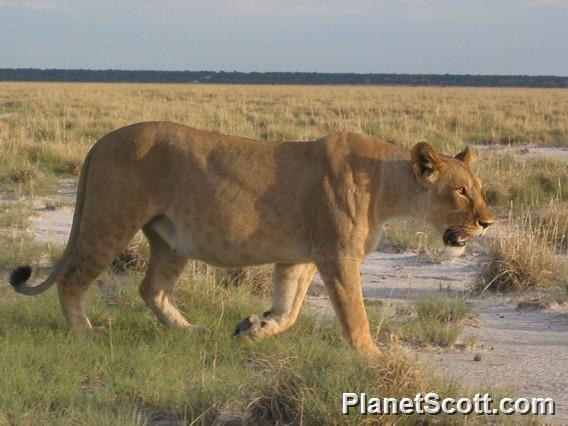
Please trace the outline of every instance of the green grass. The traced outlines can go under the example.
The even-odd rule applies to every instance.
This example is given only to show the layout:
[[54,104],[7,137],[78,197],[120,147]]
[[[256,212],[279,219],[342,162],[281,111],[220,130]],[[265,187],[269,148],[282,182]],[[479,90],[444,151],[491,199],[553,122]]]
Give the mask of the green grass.
[[415,304],[418,320],[434,320],[446,323],[460,323],[472,315],[471,308],[469,307],[464,299],[446,296],[442,296],[438,297],[426,297],[419,299]]
[[449,347],[453,345],[457,340],[460,334],[460,327],[453,323],[442,322],[437,320],[422,320],[418,319],[410,322],[404,326],[404,335],[406,340],[420,346]]
[[413,306],[417,316],[404,323],[401,327],[404,340],[420,346],[427,346],[448,347],[453,345],[457,340],[460,335],[462,324],[467,319],[473,317],[472,309],[466,304],[465,299],[446,296],[440,296],[438,297],[426,297],[417,300]]
[[[354,415],[345,418],[340,412],[341,392],[349,391],[397,397],[433,390],[445,395],[460,394],[454,383],[434,379],[400,346],[393,344],[383,347],[383,353],[376,361],[368,361],[355,354],[344,342],[335,320],[321,320],[306,312],[292,331],[248,346],[231,339],[233,326],[246,315],[264,310],[267,305],[241,289],[204,284],[198,281],[192,284],[185,277],[179,287],[176,302],[192,321],[210,328],[209,335],[198,336],[162,327],[136,294],[135,282],[141,278],[134,274],[127,284],[114,283],[104,291],[95,287],[91,292],[89,311],[94,324],[106,326],[106,332],[97,337],[77,336],[69,331],[62,317],[54,291],[32,298],[15,295],[5,286],[0,293],[0,422],[11,424],[79,424],[122,425],[147,424],[160,418],[182,423],[210,424],[221,417],[234,416],[254,424],[294,423],[317,424],[358,424],[366,420]],[[396,422],[415,423],[419,418],[397,418]],[[111,274],[102,278],[109,283],[115,280]]]
[[47,244],[39,243],[34,240],[32,235],[26,232],[16,230],[0,229],[1,234],[0,237],[0,270],[10,270],[17,266],[24,264],[28,264],[36,268],[42,265],[44,260],[52,260],[51,252],[54,248]]
[[50,262],[56,258],[61,251],[61,248],[47,244],[38,242],[34,240],[32,233],[28,232],[29,226],[29,217],[34,213],[32,202],[8,202],[4,204],[0,204],[0,271],[8,271],[22,264],[29,264],[36,268]]
[[439,234],[434,231],[428,224],[419,222],[420,221],[409,219],[395,219],[385,225],[381,237],[381,245],[400,252],[410,249],[422,252],[431,253],[442,248],[442,240]]
[[28,217],[33,214],[33,205],[29,202],[9,202],[4,204],[0,204],[0,228],[7,228],[7,227],[19,229],[25,229],[28,225]]
[[373,330],[379,330],[379,339],[384,342],[394,339],[413,346],[424,347],[448,347],[453,345],[459,337],[465,321],[474,317],[470,307],[464,299],[442,295],[437,297],[423,297],[408,305],[398,305],[393,313],[380,304],[372,304],[366,303],[369,319]]

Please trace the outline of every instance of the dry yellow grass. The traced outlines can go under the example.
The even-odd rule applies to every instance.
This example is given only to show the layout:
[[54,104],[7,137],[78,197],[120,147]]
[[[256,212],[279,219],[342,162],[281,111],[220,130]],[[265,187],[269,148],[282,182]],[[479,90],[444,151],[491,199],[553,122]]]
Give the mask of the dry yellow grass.
[[[312,140],[338,130],[360,131],[381,139],[405,146],[427,139],[443,152],[455,152],[467,143],[524,143],[568,145],[568,89],[497,89],[469,88],[250,86],[37,83],[0,83],[0,190],[13,190],[34,193],[49,192],[55,179],[62,176],[76,176],[85,154],[94,142],[109,131],[130,123],[147,120],[171,120],[202,129],[260,139]],[[476,167],[487,188],[488,199],[503,213],[513,208],[516,213],[529,208],[535,211],[555,200],[568,201],[568,171],[564,164],[552,160],[522,164],[515,159],[478,148],[481,158]],[[390,231],[391,244],[422,246],[432,240],[425,229],[408,227],[404,232]],[[548,214],[547,221],[552,224],[561,210],[555,215]]]
[[485,263],[480,275],[478,289],[482,292],[487,290],[506,291],[523,290],[534,287],[549,287],[557,283],[560,266],[560,261],[555,255],[554,248],[549,242],[549,235],[555,233],[554,229],[541,225],[533,223],[531,216],[527,214],[520,218],[509,217],[504,234],[489,240],[489,260]]
[[38,83],[0,83],[0,112],[2,119],[0,138],[4,149],[15,149],[19,144],[50,144],[42,147],[57,156],[69,154],[64,148],[70,144],[89,145],[108,131],[129,123],[146,120],[172,120],[195,127],[248,137],[272,139],[310,140],[337,130],[362,131],[376,137],[405,144],[424,139],[434,142],[441,148],[454,149],[466,142],[497,142],[566,143],[565,137],[568,132],[568,90],[435,88],[260,86],[230,86]]
[[121,126],[144,120],[171,120],[195,127],[230,134],[262,139],[312,140],[338,130],[361,131],[378,138],[407,146],[419,140],[428,140],[444,151],[455,151],[467,143],[525,142],[536,143],[568,143],[568,90],[435,88],[256,86],[231,86],[35,83],[0,83],[0,167],[2,177],[25,183],[32,181],[43,171],[75,175],[89,146],[106,133]]

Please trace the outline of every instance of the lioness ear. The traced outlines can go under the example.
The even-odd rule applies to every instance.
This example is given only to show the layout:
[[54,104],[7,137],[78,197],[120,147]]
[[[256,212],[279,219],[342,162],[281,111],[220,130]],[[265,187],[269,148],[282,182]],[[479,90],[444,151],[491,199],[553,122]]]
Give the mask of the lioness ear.
[[432,146],[425,142],[419,142],[411,149],[411,159],[413,167],[413,171],[417,179],[424,184],[434,183],[438,179],[440,172],[445,166],[445,162],[435,150]]
[[461,152],[456,155],[455,158],[464,162],[468,166],[473,162],[474,158],[472,150],[467,145],[466,148]]

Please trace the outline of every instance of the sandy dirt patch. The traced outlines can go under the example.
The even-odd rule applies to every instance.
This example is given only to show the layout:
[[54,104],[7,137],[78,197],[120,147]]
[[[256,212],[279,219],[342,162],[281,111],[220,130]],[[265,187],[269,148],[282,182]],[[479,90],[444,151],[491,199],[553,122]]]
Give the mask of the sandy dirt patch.
[[[482,300],[476,302],[476,310],[479,315],[477,327],[466,327],[462,334],[474,336],[477,343],[475,351],[441,350],[422,354],[421,358],[438,370],[462,381],[473,389],[481,389],[489,384],[512,390],[512,394],[521,397],[550,397],[556,400],[558,414],[549,420],[564,424],[568,423],[568,311],[565,307],[533,312],[518,310],[515,304],[504,304],[498,300]],[[480,361],[474,361],[474,355],[480,355]]]
[[30,219],[35,239],[40,242],[62,245],[66,244],[70,232],[73,213],[73,209],[68,207],[61,208],[53,210],[43,207],[36,210],[37,214]]

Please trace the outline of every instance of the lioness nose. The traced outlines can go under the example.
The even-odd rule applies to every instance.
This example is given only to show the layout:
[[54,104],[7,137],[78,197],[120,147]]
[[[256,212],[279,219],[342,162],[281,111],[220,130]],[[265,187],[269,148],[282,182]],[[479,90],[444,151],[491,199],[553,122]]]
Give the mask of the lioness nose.
[[486,228],[493,224],[494,222],[494,220],[482,220],[478,219],[478,223],[481,227]]

